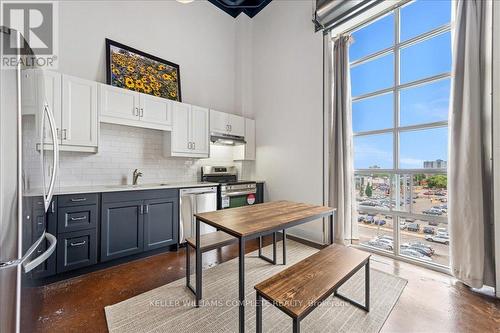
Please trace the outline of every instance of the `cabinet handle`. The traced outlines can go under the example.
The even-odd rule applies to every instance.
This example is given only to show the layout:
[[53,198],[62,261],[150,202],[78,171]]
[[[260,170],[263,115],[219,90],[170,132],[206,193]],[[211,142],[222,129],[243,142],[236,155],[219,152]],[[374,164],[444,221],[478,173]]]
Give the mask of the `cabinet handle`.
[[140,215],[144,214],[144,206],[142,205],[140,205],[139,213]]
[[71,247],[75,247],[80,246],[87,244],[86,243],[85,239],[84,241],[73,243],[72,241],[70,244]]
[[232,125],[229,125],[229,131],[232,132]]
[[190,142],[188,142],[188,149],[192,149],[192,143]]
[[195,146],[195,142],[193,142],[192,145],[192,149],[195,150],[196,149]]
[[55,213],[55,201],[52,201],[51,206],[51,213]]
[[62,139],[61,132],[60,134],[60,129],[58,128],[56,128],[56,136],[58,139]]
[[71,201],[74,202],[82,202],[87,200],[87,198],[72,198]]
[[143,117],[143,108],[140,108],[140,117]]
[[145,205],[145,214],[148,214],[149,212],[149,205]]
[[83,216],[79,217],[71,217],[70,220],[73,221],[77,221],[86,220],[87,218],[87,216]]

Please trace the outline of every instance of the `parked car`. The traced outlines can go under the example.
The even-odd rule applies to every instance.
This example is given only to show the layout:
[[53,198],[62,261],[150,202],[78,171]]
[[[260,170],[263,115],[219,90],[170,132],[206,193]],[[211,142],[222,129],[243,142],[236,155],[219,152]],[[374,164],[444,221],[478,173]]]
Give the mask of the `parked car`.
[[381,226],[386,224],[386,221],[382,219],[378,219],[380,220],[375,220],[374,223],[375,225],[379,225]]
[[365,216],[359,216],[358,218],[358,222],[362,222],[365,221]]
[[400,222],[400,230],[404,230],[407,229],[407,223],[403,222]]
[[421,260],[427,261],[431,261],[433,260],[429,257],[415,250],[411,249],[404,249],[402,250],[401,250],[400,254],[406,256]]
[[368,240],[368,245],[379,248],[384,250],[388,250],[392,251],[393,249],[393,247],[389,244],[388,244],[377,239],[373,239],[369,241]]
[[422,248],[428,251],[432,254],[436,253],[435,252],[435,250],[430,246],[426,244],[419,242],[412,242],[408,243],[405,243],[412,247],[415,247]]
[[423,233],[428,234],[434,234],[435,232],[434,228],[430,226],[425,226],[423,229]]
[[447,238],[449,238],[449,234],[446,230],[445,232],[438,232],[437,231],[436,236]]
[[448,232],[447,228],[438,228],[437,231],[438,235],[439,233],[444,234],[448,234]]
[[441,211],[441,210],[436,209],[432,208],[431,209],[423,210],[422,213],[428,215],[439,216],[443,214]]
[[411,223],[407,224],[407,230],[410,231],[418,232],[420,229],[420,224],[416,223]]
[[449,245],[449,237],[447,237],[443,235],[429,235],[425,236],[425,238],[427,241],[440,243],[442,244]]
[[428,224],[432,226],[438,226],[439,224],[439,222],[435,221],[429,221]]
[[417,251],[426,256],[431,257],[433,253],[429,250],[425,248],[413,246],[409,246],[408,249]]

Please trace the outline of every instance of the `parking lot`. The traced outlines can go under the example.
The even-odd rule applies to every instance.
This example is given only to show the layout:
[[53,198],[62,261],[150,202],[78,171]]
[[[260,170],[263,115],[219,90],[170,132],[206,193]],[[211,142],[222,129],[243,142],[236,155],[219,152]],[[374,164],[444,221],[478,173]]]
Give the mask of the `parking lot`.
[[[435,251],[431,258],[433,263],[442,265],[447,266],[449,265],[449,246],[444,244],[426,241],[423,233],[418,233],[403,231],[401,231],[401,243],[418,242],[426,244],[432,247]],[[383,235],[389,236],[393,236],[392,229],[383,227],[379,227],[372,225],[366,225],[362,223],[359,223],[359,240],[352,242],[359,244],[368,244],[368,241]]]
[[[447,217],[447,194],[445,189],[428,189],[422,186],[413,185],[410,191],[410,186],[401,189],[399,205],[389,190],[389,186],[386,180],[377,179],[372,187],[372,194],[368,196],[357,188],[358,192],[357,198],[358,206],[358,233],[359,239],[356,243],[373,247],[393,253],[393,228],[398,227],[400,234],[400,253],[419,260],[449,266],[449,245]],[[426,216],[419,218],[399,217],[396,224],[393,218],[397,212],[416,214]],[[434,242],[425,237],[433,237]],[[373,210],[380,211],[375,214]],[[432,253],[428,252],[432,249]]]

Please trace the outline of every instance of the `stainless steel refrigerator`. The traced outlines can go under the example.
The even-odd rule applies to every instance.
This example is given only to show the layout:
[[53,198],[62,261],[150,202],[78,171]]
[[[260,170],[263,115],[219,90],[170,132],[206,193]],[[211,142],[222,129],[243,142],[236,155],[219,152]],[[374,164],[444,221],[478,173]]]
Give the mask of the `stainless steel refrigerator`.
[[[46,216],[51,207],[52,197],[57,185],[58,160],[59,152],[54,117],[48,105],[44,87],[43,71],[26,65],[34,56],[22,36],[17,31],[4,27],[0,27],[0,45],[1,49],[0,76],[0,333],[27,331],[32,329],[38,316],[40,302],[37,298],[38,293],[32,275],[55,256],[56,238],[46,230]],[[4,56],[15,61],[6,66],[3,60]],[[16,53],[12,54],[12,50],[18,49]]]

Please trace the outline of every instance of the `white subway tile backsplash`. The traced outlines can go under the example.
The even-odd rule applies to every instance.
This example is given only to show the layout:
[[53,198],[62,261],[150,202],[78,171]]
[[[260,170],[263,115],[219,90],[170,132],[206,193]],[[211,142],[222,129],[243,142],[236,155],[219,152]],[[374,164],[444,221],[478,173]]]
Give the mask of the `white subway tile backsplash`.
[[[221,146],[211,146],[211,158],[205,159],[169,158],[163,156],[163,131],[145,129],[102,123],[100,129],[99,151],[95,154],[72,152],[61,152],[59,170],[59,186],[68,186],[112,185],[130,183],[133,170],[137,168],[143,173],[142,183],[198,181],[202,165],[237,165],[241,167],[241,163],[233,162],[232,148]],[[38,169],[40,164],[38,153],[30,148],[31,153],[27,160],[31,168]],[[36,144],[36,131],[34,123],[24,127],[33,132],[30,142],[24,143],[31,148]]]

